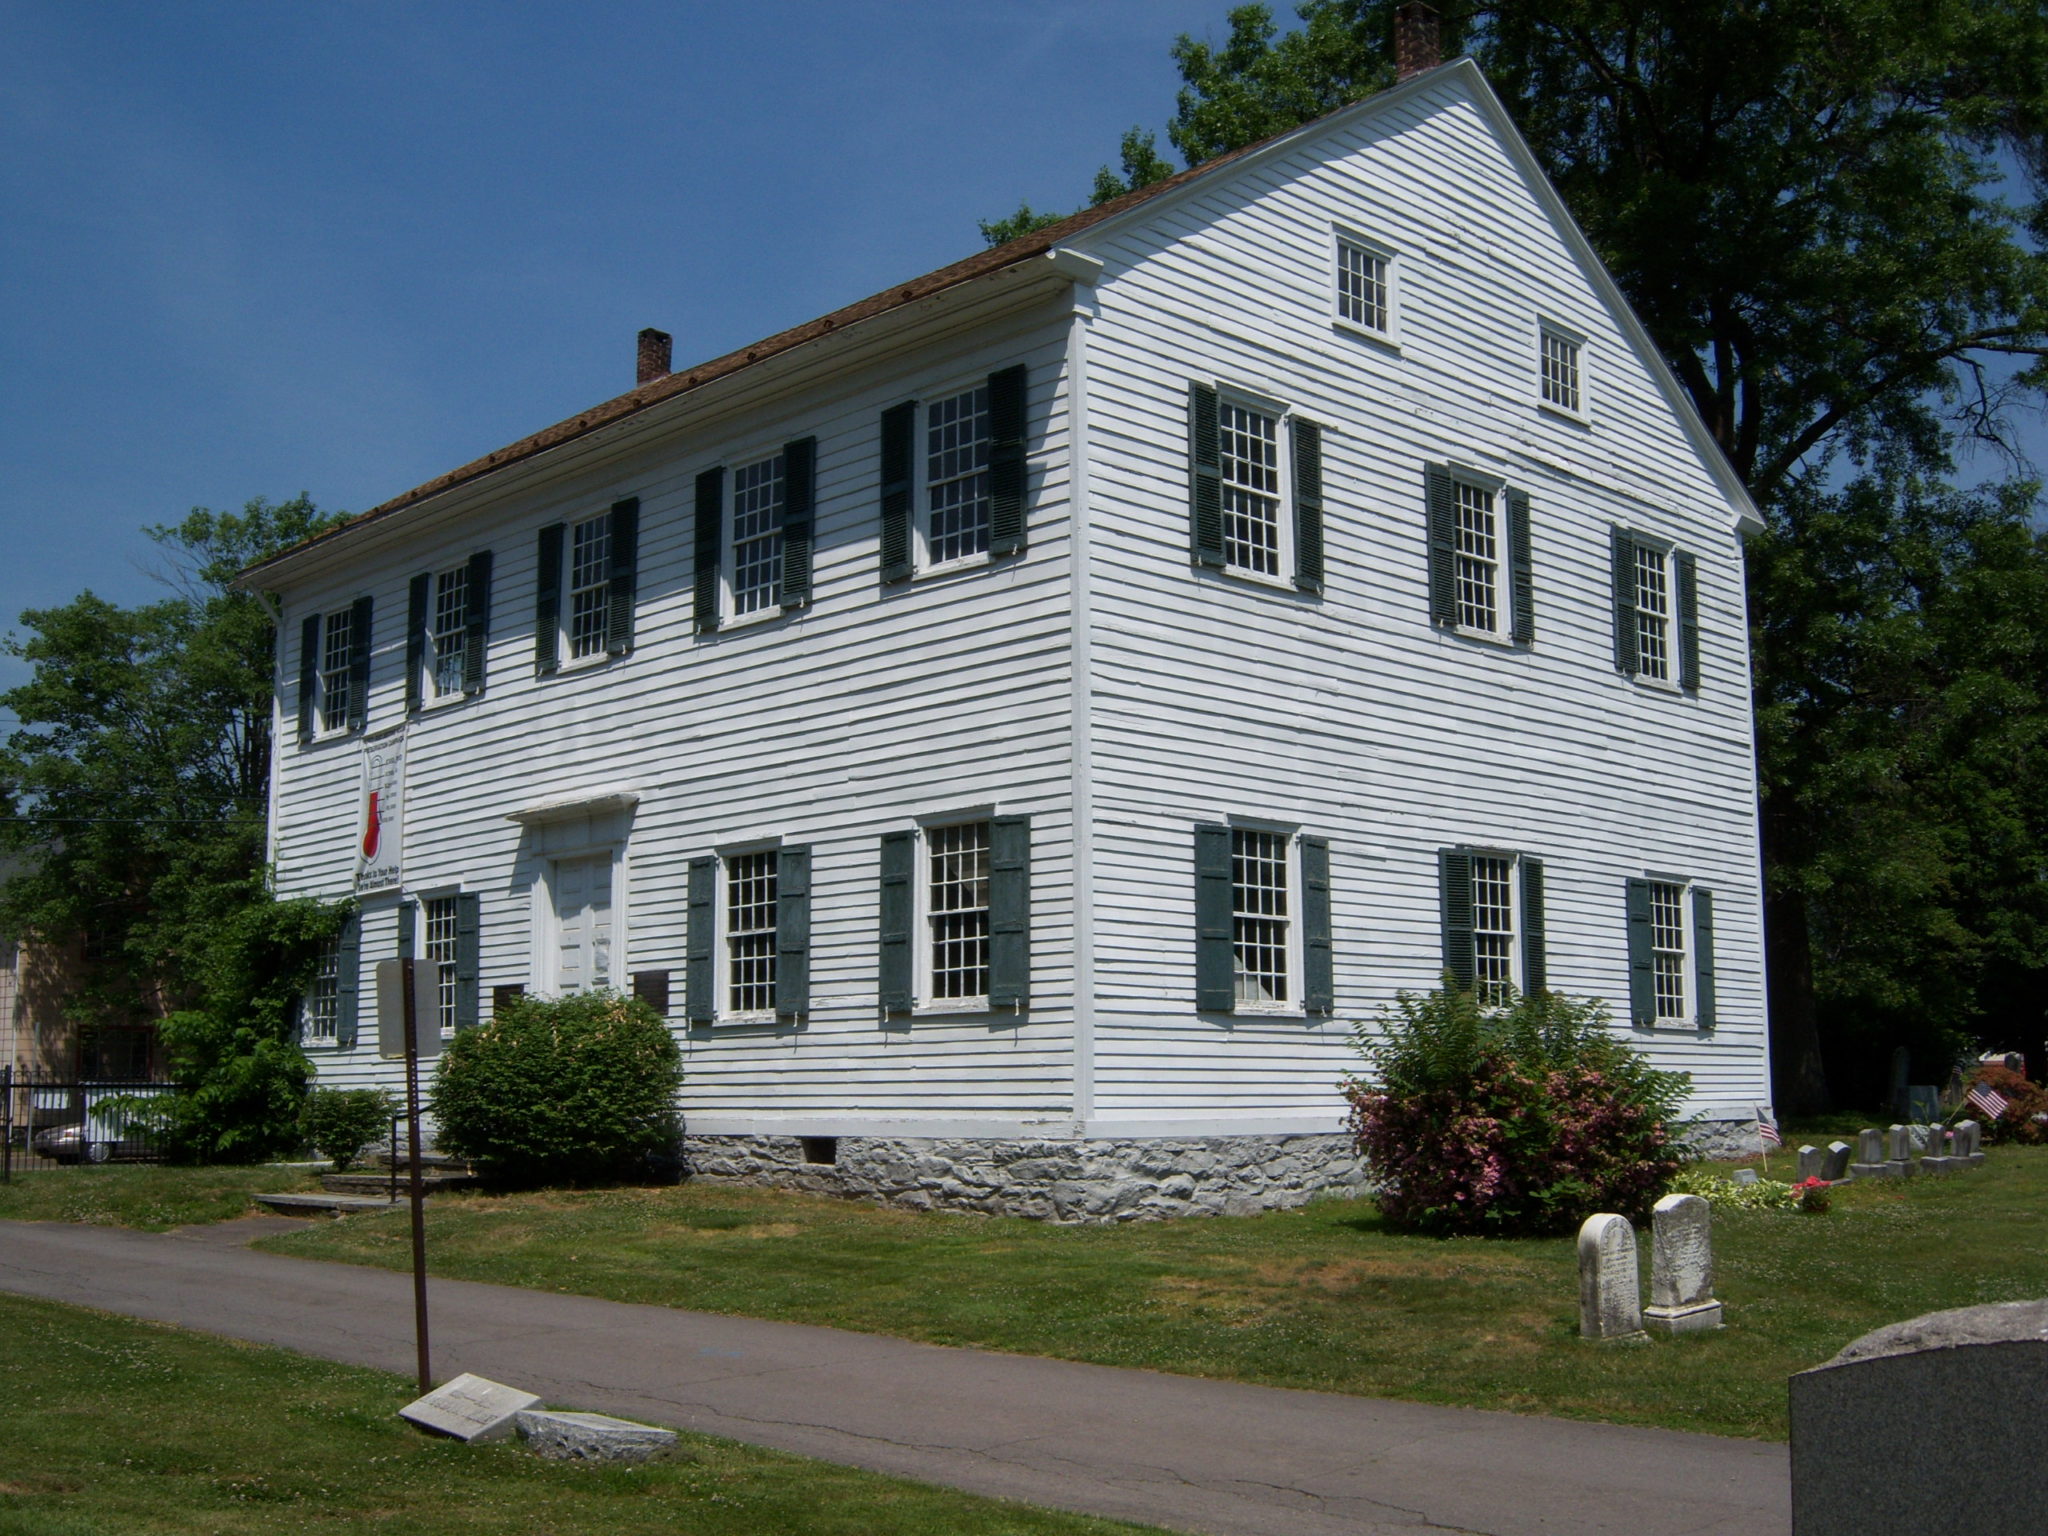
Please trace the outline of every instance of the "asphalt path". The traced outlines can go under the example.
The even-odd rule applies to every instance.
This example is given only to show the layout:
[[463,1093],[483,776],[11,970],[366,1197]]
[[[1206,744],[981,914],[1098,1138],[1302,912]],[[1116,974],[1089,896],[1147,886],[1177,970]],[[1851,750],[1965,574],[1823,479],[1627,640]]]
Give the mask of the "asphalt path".
[[[838,1330],[440,1279],[429,1282],[435,1380],[468,1371],[536,1393],[553,1406],[615,1413],[985,1494],[1218,1536],[1389,1536],[1443,1531],[1518,1536],[1784,1536],[1790,1531],[1788,1457],[1784,1445],[1230,1383],[920,1343]],[[114,1228],[0,1221],[0,1288],[412,1375],[415,1362],[409,1275],[256,1253],[243,1246],[256,1234],[300,1225],[273,1217],[155,1235]]]

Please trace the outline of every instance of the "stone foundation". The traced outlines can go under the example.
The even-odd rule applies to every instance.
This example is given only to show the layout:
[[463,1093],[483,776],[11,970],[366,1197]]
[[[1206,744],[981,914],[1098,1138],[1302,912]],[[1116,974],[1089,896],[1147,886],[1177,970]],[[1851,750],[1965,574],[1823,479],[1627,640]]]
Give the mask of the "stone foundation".
[[1118,1222],[1190,1215],[1241,1214],[1297,1206],[1322,1193],[1356,1196],[1368,1188],[1365,1173],[1345,1134],[1131,1139],[1020,1140],[869,1137],[808,1138],[758,1135],[684,1137],[689,1176],[869,1200],[918,1210],[945,1209],[1070,1222]]
[[1758,1155],[1760,1147],[1755,1120],[1727,1120],[1723,1121],[1705,1121],[1691,1128],[1685,1139],[1686,1149],[1696,1158],[1717,1160],[1735,1160]]

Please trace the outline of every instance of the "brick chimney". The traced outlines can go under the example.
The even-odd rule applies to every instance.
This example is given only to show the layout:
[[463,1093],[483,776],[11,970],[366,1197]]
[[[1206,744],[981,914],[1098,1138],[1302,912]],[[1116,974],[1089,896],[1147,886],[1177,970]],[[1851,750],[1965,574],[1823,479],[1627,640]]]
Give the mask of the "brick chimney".
[[672,373],[672,338],[670,334],[654,328],[645,328],[638,333],[637,366],[636,385],[642,385]]
[[1440,23],[1437,11],[1419,0],[1409,0],[1397,8],[1394,15],[1394,47],[1397,82],[1401,82],[1441,64]]

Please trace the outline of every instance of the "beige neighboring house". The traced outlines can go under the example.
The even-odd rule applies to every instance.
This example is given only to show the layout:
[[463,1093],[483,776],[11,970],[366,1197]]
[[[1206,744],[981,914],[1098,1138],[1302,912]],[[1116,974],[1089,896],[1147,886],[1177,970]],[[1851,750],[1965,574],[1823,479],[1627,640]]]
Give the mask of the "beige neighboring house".
[[[0,1068],[12,1068],[15,1076],[80,1077],[123,1081],[151,1076],[157,1059],[155,1020],[128,1027],[86,1028],[70,1015],[68,1007],[93,961],[85,941],[55,942],[0,933]],[[0,861],[0,883],[21,867],[15,860]]]

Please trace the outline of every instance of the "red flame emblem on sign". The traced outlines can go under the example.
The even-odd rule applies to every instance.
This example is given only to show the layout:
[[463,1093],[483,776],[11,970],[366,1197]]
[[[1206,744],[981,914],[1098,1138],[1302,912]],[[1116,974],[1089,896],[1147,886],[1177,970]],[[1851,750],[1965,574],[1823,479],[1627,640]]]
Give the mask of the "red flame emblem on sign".
[[370,791],[367,809],[367,825],[362,844],[362,852],[365,859],[374,860],[377,855],[381,840],[380,791]]

